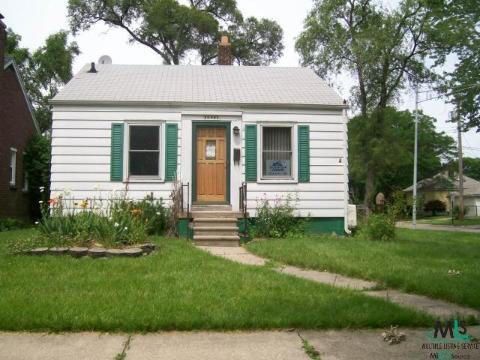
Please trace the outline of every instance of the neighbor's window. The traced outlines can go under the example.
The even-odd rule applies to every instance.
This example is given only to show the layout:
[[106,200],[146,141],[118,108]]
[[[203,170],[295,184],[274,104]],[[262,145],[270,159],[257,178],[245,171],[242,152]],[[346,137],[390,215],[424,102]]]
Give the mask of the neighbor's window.
[[17,150],[14,148],[10,148],[10,155],[9,172],[10,174],[9,183],[11,186],[15,186],[16,184],[16,170],[17,154]]
[[292,127],[262,127],[262,174],[264,178],[292,178]]
[[139,176],[160,177],[160,172],[161,126],[159,125],[154,126],[150,125],[129,125],[129,176]]

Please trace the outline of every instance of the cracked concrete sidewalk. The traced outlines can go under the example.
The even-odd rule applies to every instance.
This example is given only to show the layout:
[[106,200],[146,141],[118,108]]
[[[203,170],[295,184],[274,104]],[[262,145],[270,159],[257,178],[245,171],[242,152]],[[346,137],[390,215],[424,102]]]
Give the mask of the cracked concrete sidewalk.
[[[406,293],[396,290],[391,289],[381,290],[374,290],[379,287],[376,282],[353,278],[325,271],[307,270],[292,266],[280,265],[276,267],[272,267],[272,270],[316,282],[333,286],[362,291],[365,295],[382,298],[402,306],[425,312],[437,318],[451,318],[460,315],[463,317],[474,317],[480,320],[480,311],[441,300],[435,299],[420,295]],[[222,257],[229,260],[248,265],[261,266],[267,264],[268,260],[252,254],[242,247],[197,247],[214,255]]]
[[417,223],[415,227],[413,226],[411,222],[404,221],[396,222],[396,227],[401,228],[413,229],[420,230],[427,230],[440,231],[453,232],[476,233],[480,234],[480,225],[437,225]]
[[[185,360],[214,360],[310,360],[303,347],[302,338],[319,353],[320,360],[341,360],[428,359],[432,350],[424,349],[424,344],[428,344],[427,333],[430,329],[399,329],[406,334],[406,340],[398,345],[388,345],[382,338],[382,329],[374,330],[330,330],[316,331],[312,330],[232,332],[166,332],[143,334],[70,333],[66,334],[26,333],[0,333],[0,359],[17,360]],[[463,355],[465,359],[480,359],[480,343],[477,347],[472,349],[456,351],[454,355]],[[480,337],[480,327],[468,327],[468,333],[476,337]]]

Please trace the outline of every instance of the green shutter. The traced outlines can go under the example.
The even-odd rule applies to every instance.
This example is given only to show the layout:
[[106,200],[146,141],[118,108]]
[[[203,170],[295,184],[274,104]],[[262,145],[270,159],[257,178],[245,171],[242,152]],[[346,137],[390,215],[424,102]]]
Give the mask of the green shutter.
[[123,181],[123,154],[124,132],[124,124],[120,123],[113,123],[111,127],[111,181]]
[[245,175],[246,181],[255,182],[257,181],[257,125],[245,125]]
[[165,181],[172,181],[176,179],[177,165],[178,129],[178,124],[166,124],[166,135],[165,158]]
[[310,154],[309,131],[309,125],[302,125],[298,127],[298,182],[310,182]]

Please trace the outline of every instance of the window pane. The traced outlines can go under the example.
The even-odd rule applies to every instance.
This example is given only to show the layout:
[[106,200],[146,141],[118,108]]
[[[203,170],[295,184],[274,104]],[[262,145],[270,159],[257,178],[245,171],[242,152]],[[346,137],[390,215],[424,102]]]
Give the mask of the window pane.
[[215,160],[216,158],[216,140],[208,140],[206,141],[205,152],[205,159],[208,160]]
[[9,167],[10,169],[10,173],[9,182],[14,185],[16,181],[15,177],[16,173],[16,151],[12,150],[10,152],[10,163]]
[[159,176],[159,152],[130,152],[129,165],[129,174],[133,175],[148,176],[146,175],[155,176]]
[[263,149],[269,151],[279,151],[277,150],[286,151],[291,151],[291,128],[287,127],[263,127]]
[[130,126],[129,130],[130,132],[130,150],[159,150],[159,126]]
[[263,127],[263,157],[262,161],[263,167],[263,176],[276,177],[291,177],[292,150],[291,137],[291,128],[287,127]]

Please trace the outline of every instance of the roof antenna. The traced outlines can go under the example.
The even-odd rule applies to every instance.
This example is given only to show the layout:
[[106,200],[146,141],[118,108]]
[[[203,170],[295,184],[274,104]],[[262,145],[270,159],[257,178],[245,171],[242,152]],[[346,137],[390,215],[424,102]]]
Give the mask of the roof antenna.
[[90,73],[97,73],[97,71],[95,67],[95,63],[93,62],[91,62],[91,67],[89,71],[87,72]]

